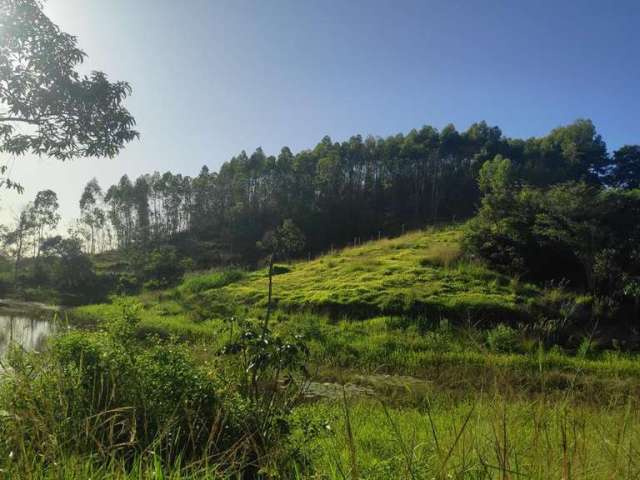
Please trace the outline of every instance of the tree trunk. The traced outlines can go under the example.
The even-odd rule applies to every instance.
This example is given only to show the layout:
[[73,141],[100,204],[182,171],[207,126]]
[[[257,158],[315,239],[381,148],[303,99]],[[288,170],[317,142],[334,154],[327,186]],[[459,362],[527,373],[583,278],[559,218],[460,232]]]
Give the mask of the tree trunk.
[[17,288],[18,280],[19,262],[20,262],[22,254],[22,234],[20,234],[20,235],[17,248],[16,257],[14,268],[14,286],[16,286]]
[[273,266],[274,254],[271,254],[269,258],[269,265],[268,276],[269,280],[268,289],[268,299],[267,310],[264,324],[263,329],[263,333],[266,333],[268,326],[270,318],[272,307],[272,288]]

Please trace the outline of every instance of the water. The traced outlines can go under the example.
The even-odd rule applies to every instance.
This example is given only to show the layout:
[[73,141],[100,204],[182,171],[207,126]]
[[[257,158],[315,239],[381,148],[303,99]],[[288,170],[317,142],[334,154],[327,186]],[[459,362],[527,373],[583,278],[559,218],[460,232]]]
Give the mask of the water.
[[30,318],[24,314],[4,313],[0,311],[0,357],[5,355],[11,343],[16,343],[26,350],[35,350],[39,351],[43,348],[46,338],[54,332],[55,326],[51,320]]

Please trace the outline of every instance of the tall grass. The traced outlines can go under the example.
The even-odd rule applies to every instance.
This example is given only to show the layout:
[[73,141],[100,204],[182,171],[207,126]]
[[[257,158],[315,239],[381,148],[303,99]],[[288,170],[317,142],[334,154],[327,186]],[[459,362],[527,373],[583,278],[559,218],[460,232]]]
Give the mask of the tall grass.
[[[120,304],[122,314],[108,323],[105,331],[65,333],[53,339],[47,351],[41,354],[29,353],[15,347],[8,355],[0,387],[0,471],[10,473],[12,478],[49,478],[50,472],[64,472],[64,478],[78,476],[87,471],[104,472],[105,478],[132,475],[164,475],[165,470],[172,472],[170,478],[189,478],[201,471],[220,477],[235,475],[252,478],[262,471],[277,469],[283,464],[298,466],[295,454],[299,448],[288,441],[290,411],[298,400],[299,384],[291,379],[290,368],[300,368],[293,362],[297,347],[276,337],[253,335],[248,349],[229,352],[215,362],[200,362],[187,345],[153,339],[141,342],[136,339],[138,305],[126,302]],[[247,391],[248,378],[252,380],[251,391]],[[279,379],[290,379],[285,386]]]
[[449,479],[453,478],[488,479],[574,479],[635,478],[639,475],[638,448],[640,440],[640,421],[635,400],[608,408],[597,408],[547,400],[526,401],[479,393],[473,400],[458,402],[443,396],[430,399],[418,408],[393,409],[376,400],[339,401],[304,406],[297,414],[324,420],[331,427],[310,447],[312,464],[318,478],[337,479]]
[[[13,438],[14,449],[0,449],[0,466],[18,478],[26,472],[36,478],[228,478],[363,479],[611,479],[640,477],[640,421],[637,400],[640,390],[640,363],[636,354],[601,349],[588,332],[576,328],[593,301],[556,287],[543,289],[500,274],[460,256],[459,229],[449,228],[367,243],[283,268],[273,284],[277,307],[269,327],[279,339],[301,334],[309,348],[318,383],[309,391],[308,402],[295,408],[292,415],[272,416],[267,434],[256,426],[265,410],[257,409],[253,393],[259,385],[267,391],[285,387],[293,379],[278,372],[264,381],[250,372],[253,366],[293,351],[290,343],[269,340],[256,331],[238,331],[238,317],[260,325],[266,296],[266,272],[218,271],[191,277],[174,290],[140,295],[140,320],[130,332],[137,346],[137,370],[125,362],[101,378],[113,402],[123,388],[137,394],[79,416],[71,398],[92,399],[93,389],[77,390],[78,376],[70,370],[19,368],[22,380],[7,389],[0,405],[9,415],[0,418],[5,440]],[[190,363],[187,386],[205,370],[204,391],[213,386],[213,405],[199,421],[165,412],[167,428],[160,428],[125,455],[103,454],[128,448],[126,442],[111,440],[112,432],[140,435],[130,427],[152,422],[144,416],[164,411],[155,403],[165,395],[171,405],[181,404],[167,393],[176,389],[174,367],[157,369],[159,350],[176,344],[149,339],[178,337]],[[121,316],[118,304],[104,304],[76,309],[79,317],[109,322]],[[196,431],[226,431],[228,442],[191,439]],[[232,337],[242,352],[231,358],[224,354]],[[133,422],[126,412],[133,405],[145,414]],[[189,451],[170,447],[169,435],[181,445],[193,444]],[[89,450],[78,449],[77,443],[88,439],[96,444]],[[572,338],[557,344],[570,327]]]

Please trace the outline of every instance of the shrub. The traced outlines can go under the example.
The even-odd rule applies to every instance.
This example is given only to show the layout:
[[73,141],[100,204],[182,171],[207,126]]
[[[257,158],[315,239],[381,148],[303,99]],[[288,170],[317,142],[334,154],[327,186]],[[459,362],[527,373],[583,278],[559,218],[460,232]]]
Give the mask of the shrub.
[[243,270],[237,269],[229,269],[225,270],[217,271],[204,275],[191,276],[184,281],[180,287],[180,291],[187,294],[194,294],[213,289],[218,289],[240,280],[244,277],[245,273]]
[[487,331],[486,338],[487,343],[491,351],[498,353],[511,353],[519,351],[519,334],[515,329],[503,324],[499,324],[492,329]]
[[117,275],[116,285],[115,289],[117,294],[122,295],[133,295],[140,292],[141,285],[139,279],[134,275],[130,273],[121,273]]
[[182,278],[186,270],[185,264],[179,257],[176,249],[171,246],[163,246],[149,253],[145,259],[145,263],[142,269],[145,281],[145,285],[149,288],[165,288],[177,284]]
[[279,275],[288,273],[291,271],[291,267],[287,265],[278,264],[274,264],[273,267],[273,275]]
[[[296,345],[274,342],[263,345],[246,337],[240,342],[252,364],[240,366],[240,377],[235,377],[235,368],[213,369],[196,360],[187,345],[155,340],[141,344],[133,337],[138,325],[138,304],[120,303],[122,314],[109,321],[105,332],[72,332],[52,339],[49,350],[43,354],[32,354],[16,348],[8,357],[9,370],[0,386],[0,469],[8,458],[28,469],[34,458],[45,463],[56,463],[72,457],[87,458],[106,465],[115,462],[131,465],[147,458],[174,465],[178,462],[201,462],[212,464],[243,477],[254,478],[260,467],[274,468],[293,448],[287,440],[289,434],[288,417],[297,395],[290,381],[286,387],[279,387],[278,378],[283,378],[296,355]],[[274,381],[266,374],[274,368],[279,369]],[[247,378],[257,381],[247,384]]]

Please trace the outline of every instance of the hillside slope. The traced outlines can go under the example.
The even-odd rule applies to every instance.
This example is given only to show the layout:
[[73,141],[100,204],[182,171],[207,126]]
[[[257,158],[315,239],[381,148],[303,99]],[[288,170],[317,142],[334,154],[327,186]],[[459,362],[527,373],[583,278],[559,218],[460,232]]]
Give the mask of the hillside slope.
[[[520,375],[538,375],[543,366],[565,374],[579,365],[581,372],[609,372],[613,367],[621,375],[636,375],[638,368],[636,360],[615,354],[615,366],[611,361],[611,353],[587,357],[566,356],[556,344],[559,332],[568,317],[561,317],[563,309],[578,315],[589,299],[555,288],[540,288],[503,275],[461,255],[461,228],[453,226],[413,232],[397,238],[380,240],[330,253],[313,260],[277,266],[273,284],[273,296],[276,307],[270,327],[278,334],[303,336],[309,344],[315,363],[333,368],[360,368],[366,370],[414,375],[436,368],[438,378],[448,375],[445,365],[464,370],[468,379],[487,378],[479,373],[510,367]],[[138,336],[157,335],[164,338],[172,336],[193,341],[207,352],[219,352],[233,333],[238,320],[265,318],[268,286],[266,268],[252,272],[230,269],[190,275],[179,285],[171,290],[146,292],[132,299],[140,304]],[[72,313],[77,321],[99,322],[122,316],[122,306],[116,302],[79,307]],[[578,316],[572,327],[572,350],[592,332],[580,332]],[[525,328],[510,328],[502,323]]]
[[[327,314],[332,317],[369,318],[382,315],[424,316],[454,320],[492,321],[514,321],[527,315],[529,304],[541,293],[536,287],[524,284],[461,257],[461,230],[458,226],[409,233],[398,238],[375,241],[333,252],[310,261],[278,266],[274,280],[273,299],[278,308],[287,311],[310,311]],[[255,307],[265,307],[267,299],[267,275],[263,270],[248,274],[245,278],[221,288],[206,289],[201,281],[199,292],[189,292],[188,282],[182,290],[186,297],[197,295],[206,304],[232,303]]]

